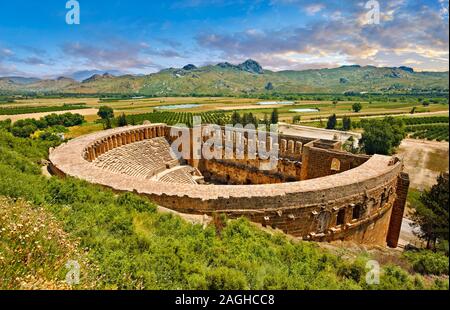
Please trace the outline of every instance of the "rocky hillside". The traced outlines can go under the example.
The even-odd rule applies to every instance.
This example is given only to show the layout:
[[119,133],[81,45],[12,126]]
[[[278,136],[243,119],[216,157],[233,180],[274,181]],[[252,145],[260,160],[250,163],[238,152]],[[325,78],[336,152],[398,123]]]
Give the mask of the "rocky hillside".
[[169,68],[153,74],[142,76],[134,76],[130,75],[116,76],[107,73],[103,74],[96,74],[82,81],[61,77],[54,80],[43,80],[19,78],[0,78],[0,92],[7,93],[41,92],[62,93],[83,93],[90,94],[101,93],[136,94],[161,96],[170,95],[237,95],[281,93],[333,93],[356,92],[401,92],[440,91],[448,92],[449,72],[416,72],[411,68],[402,66],[393,68],[389,67],[360,66],[356,65],[329,69],[321,69],[298,71],[282,71],[276,72],[265,70],[255,60],[248,60],[241,64],[235,65],[227,62],[201,67],[189,64],[181,68]]

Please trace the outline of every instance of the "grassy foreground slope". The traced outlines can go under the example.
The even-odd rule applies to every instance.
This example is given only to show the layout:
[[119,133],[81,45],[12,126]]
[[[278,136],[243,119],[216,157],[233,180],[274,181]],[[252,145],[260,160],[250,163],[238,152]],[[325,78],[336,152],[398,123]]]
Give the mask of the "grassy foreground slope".
[[[130,193],[118,195],[109,190],[74,179],[47,178],[41,175],[40,160],[46,157],[50,142],[13,137],[10,133],[0,129],[0,193],[2,205],[2,225],[11,225],[8,221],[12,215],[8,213],[8,208],[20,208],[24,214],[35,214],[31,216],[15,216],[14,221],[25,226],[21,221],[33,221],[29,225],[34,228],[40,220],[44,224],[55,221],[55,231],[49,234],[39,228],[32,240],[41,241],[48,247],[47,254],[56,256],[51,259],[28,253],[37,250],[34,246],[21,247],[23,252],[13,257],[11,249],[17,246],[17,239],[0,235],[0,288],[21,288],[20,281],[15,281],[15,277],[40,277],[52,279],[56,282],[63,280],[66,269],[61,270],[65,259],[79,260],[78,252],[88,261],[81,268],[81,288],[114,289],[399,289],[448,288],[448,281],[411,274],[399,267],[390,265],[383,266],[380,285],[367,285],[365,281],[367,254],[353,261],[325,251],[312,243],[291,241],[281,234],[271,235],[255,227],[244,219],[228,221],[219,229],[213,225],[205,228],[199,225],[192,225],[173,215],[157,213],[154,205],[145,199]],[[45,236],[54,234],[59,224],[65,232],[60,235],[76,248],[45,242]],[[19,198],[29,202],[25,204],[20,199],[16,207],[14,200]],[[34,210],[50,214],[41,217]]]

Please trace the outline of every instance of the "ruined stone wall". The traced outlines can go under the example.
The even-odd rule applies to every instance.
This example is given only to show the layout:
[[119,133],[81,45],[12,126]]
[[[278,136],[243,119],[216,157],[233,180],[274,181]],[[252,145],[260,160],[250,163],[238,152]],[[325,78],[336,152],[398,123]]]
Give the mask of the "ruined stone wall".
[[[273,196],[261,197],[235,198],[231,197],[208,200],[191,199],[187,197],[171,197],[147,195],[153,200],[165,206],[180,212],[199,214],[206,214],[223,213],[231,218],[246,217],[255,222],[281,230],[286,233],[309,240],[316,241],[351,240],[368,244],[386,245],[386,240],[392,207],[396,200],[396,176],[390,176],[385,178],[380,178],[380,184],[371,189],[355,193],[353,187],[338,188],[310,193],[294,193],[283,196]],[[345,215],[340,223],[338,218],[341,213]]]
[[270,184],[291,181],[296,181],[295,177],[290,177],[279,172],[278,169],[282,169],[280,162],[278,166],[274,171],[270,171],[260,170],[257,166],[246,165],[245,162],[221,160],[204,160],[199,164],[199,168],[206,181],[215,183],[226,184]]
[[325,149],[317,147],[323,143],[317,143],[313,141],[307,144],[303,147],[302,158],[302,166],[301,179],[304,180],[322,177],[346,171],[357,167],[366,162],[371,157],[366,155],[356,155],[351,153],[335,150],[337,149]]
[[268,184],[286,182],[300,181],[301,171],[301,162],[284,159],[277,160],[273,168],[271,168],[269,160],[251,159],[235,159],[231,160],[227,159],[199,160],[198,168],[205,177],[205,180],[209,180],[214,183],[229,184]]
[[408,174],[402,172],[398,177],[397,182],[397,188],[396,195],[397,193],[397,198],[393,207],[387,238],[387,242],[389,246],[394,248],[397,247],[401,229],[402,221],[404,213],[407,197],[410,182]]
[[[396,230],[401,224],[400,212],[404,207],[404,199],[407,189],[407,182],[401,181],[402,163],[389,157],[377,155],[371,157],[357,156],[336,151],[332,149],[320,149],[309,143],[302,147],[302,156],[304,161],[306,155],[308,170],[307,179],[299,182],[252,185],[211,185],[173,184],[141,179],[104,170],[91,163],[96,157],[124,144],[165,136],[168,128],[162,124],[118,128],[89,135],[72,140],[50,152],[51,171],[60,176],[73,176],[120,191],[131,191],[147,197],[159,204],[177,211],[196,214],[207,214],[224,213],[233,218],[244,216],[253,221],[280,229],[287,233],[309,240],[323,241],[340,240],[352,240],[364,243],[385,245],[390,223],[389,245],[395,246]],[[335,157],[341,161],[341,172],[316,179],[310,179],[312,168],[320,170],[321,165],[327,165]],[[325,174],[330,169],[326,166],[319,175]],[[390,222],[392,209],[395,214]],[[350,170],[351,165],[358,166]]]

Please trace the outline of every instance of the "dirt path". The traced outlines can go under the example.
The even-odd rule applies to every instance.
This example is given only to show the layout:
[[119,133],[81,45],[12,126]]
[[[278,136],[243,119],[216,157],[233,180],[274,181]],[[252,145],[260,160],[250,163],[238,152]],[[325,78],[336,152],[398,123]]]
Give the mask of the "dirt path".
[[411,182],[411,187],[421,190],[431,187],[432,185],[436,183],[436,178],[440,173],[448,170],[449,150],[449,142],[444,142],[430,141],[411,139],[404,139],[398,151],[398,155],[404,160],[405,167],[405,171],[409,173]]
[[2,120],[11,119],[13,123],[14,122],[18,120],[25,119],[29,119],[31,118],[38,119],[45,116],[52,114],[57,114],[72,113],[76,113],[85,116],[92,115],[96,115],[98,111],[99,110],[92,108],[88,108],[90,109],[81,109],[62,111],[49,112],[35,113],[24,114],[14,115],[0,115],[0,121]]

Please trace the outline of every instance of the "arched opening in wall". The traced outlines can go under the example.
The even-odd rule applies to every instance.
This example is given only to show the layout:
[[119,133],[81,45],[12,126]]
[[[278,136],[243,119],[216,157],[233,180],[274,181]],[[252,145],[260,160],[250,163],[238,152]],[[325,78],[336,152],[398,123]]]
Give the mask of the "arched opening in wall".
[[337,216],[336,222],[336,226],[344,225],[345,223],[345,215],[346,211],[345,208],[343,208],[339,210]]
[[353,207],[352,216],[352,220],[357,220],[361,218],[362,208],[362,206],[358,204]]
[[331,163],[331,167],[330,169],[332,173],[336,173],[340,171],[341,169],[341,164],[340,160],[339,160],[335,158],[333,158]]
[[387,189],[385,189],[381,196],[380,208],[384,207],[387,202],[389,199],[389,193]]

